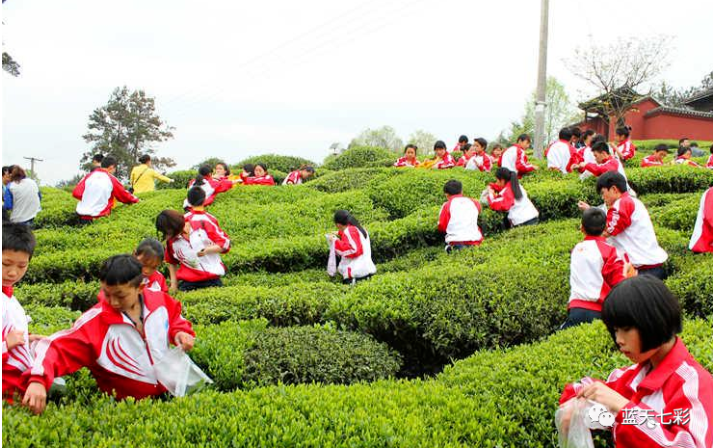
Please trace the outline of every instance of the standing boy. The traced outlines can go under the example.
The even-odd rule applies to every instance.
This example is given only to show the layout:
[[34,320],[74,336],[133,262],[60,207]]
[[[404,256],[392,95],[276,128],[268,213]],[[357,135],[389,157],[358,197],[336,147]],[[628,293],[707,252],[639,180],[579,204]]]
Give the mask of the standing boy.
[[499,160],[499,167],[503,167],[507,168],[511,171],[517,173],[519,180],[523,175],[538,169],[536,166],[529,164],[525,150],[531,145],[531,137],[527,134],[522,134],[517,138],[517,143],[504,151]]
[[[608,209],[605,236],[611,237],[610,242],[617,248],[627,253],[631,262],[640,274],[655,276],[663,280],[665,276],[663,265],[668,257],[667,253],[659,246],[649,214],[642,202],[630,196],[625,178],[617,172],[608,171],[598,178],[596,186],[597,191],[603,199]],[[581,200],[578,205],[582,211],[591,207]]]

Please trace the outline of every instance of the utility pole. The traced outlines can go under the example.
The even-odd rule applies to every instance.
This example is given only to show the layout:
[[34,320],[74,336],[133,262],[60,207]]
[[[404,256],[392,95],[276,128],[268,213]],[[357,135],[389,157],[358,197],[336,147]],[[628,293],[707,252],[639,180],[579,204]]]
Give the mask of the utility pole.
[[22,157],[31,161],[31,166],[30,170],[32,174],[32,177],[37,178],[37,174],[35,170],[35,162],[41,162],[45,160],[33,157]]
[[548,9],[549,0],[541,0],[541,14],[540,37],[537,88],[535,110],[534,156],[539,159],[543,157],[544,139],[544,127],[546,100],[546,76],[547,54],[548,22]]

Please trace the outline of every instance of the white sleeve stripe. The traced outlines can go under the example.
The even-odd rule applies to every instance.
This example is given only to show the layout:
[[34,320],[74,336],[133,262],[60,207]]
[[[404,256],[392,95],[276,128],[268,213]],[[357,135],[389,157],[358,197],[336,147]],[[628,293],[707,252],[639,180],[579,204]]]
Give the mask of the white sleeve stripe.
[[45,376],[43,363],[51,342],[60,337],[68,335],[80,329],[85,324],[90,321],[101,313],[101,308],[95,308],[88,311],[78,318],[72,328],[58,332],[50,336],[39,341],[36,350],[36,357],[31,371],[31,375]]

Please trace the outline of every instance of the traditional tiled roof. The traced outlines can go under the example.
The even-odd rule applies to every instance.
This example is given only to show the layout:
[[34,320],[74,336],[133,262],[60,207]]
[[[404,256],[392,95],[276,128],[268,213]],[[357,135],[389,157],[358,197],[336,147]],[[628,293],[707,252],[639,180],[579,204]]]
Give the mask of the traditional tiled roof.
[[691,103],[695,102],[708,97],[712,97],[713,93],[711,89],[702,89],[692,95],[684,101],[683,100],[683,104],[687,105]]
[[703,112],[692,109],[682,107],[660,106],[649,111],[644,114],[644,117],[654,116],[655,115],[662,114],[679,115],[695,117],[712,119],[714,116],[712,112]]

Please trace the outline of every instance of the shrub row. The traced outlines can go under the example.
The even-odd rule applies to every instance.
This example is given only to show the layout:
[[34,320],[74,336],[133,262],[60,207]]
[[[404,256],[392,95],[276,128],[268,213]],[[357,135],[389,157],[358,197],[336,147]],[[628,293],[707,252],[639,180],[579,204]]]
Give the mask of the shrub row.
[[316,167],[316,163],[310,160],[304,158],[293,156],[288,156],[273,154],[266,154],[264,155],[252,156],[239,162],[232,167],[232,170],[239,172],[245,164],[252,164],[263,163],[267,165],[269,172],[276,170],[286,173],[293,171],[304,165]]
[[[18,448],[62,446],[90,447],[101,446],[200,446],[223,447],[245,446],[372,447],[397,446],[431,447],[436,446],[514,446],[549,447],[557,443],[553,417],[563,385],[587,375],[603,379],[613,369],[630,363],[612,348],[612,342],[601,322],[561,332],[541,342],[505,350],[482,352],[456,364],[434,380],[401,381],[387,380],[349,386],[273,386],[229,393],[207,391],[187,398],[167,401],[148,400],[115,402],[107,398],[99,398],[86,403],[50,404],[42,418],[31,418],[25,410],[3,406],[3,446]],[[683,339],[694,356],[711,372],[711,321],[686,321]]]
[[373,147],[353,147],[336,156],[328,156],[323,163],[323,167],[330,170],[341,170],[349,168],[360,168],[372,166],[389,166],[397,159],[397,154],[389,149]]

